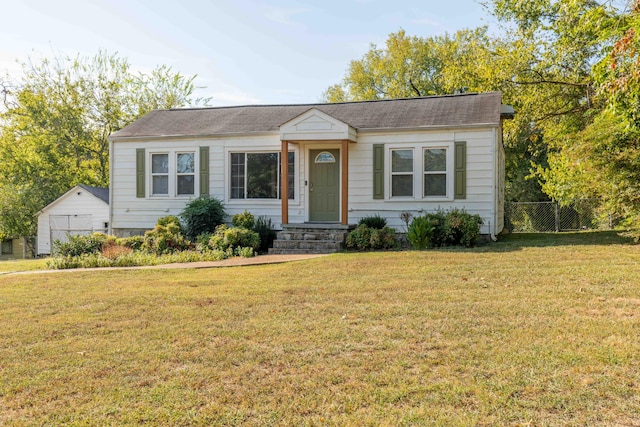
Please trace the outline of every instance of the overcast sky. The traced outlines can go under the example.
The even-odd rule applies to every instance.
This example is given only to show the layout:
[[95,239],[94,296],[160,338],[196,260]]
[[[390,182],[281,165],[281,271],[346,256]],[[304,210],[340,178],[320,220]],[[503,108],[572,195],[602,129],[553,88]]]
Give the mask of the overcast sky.
[[388,34],[403,29],[410,35],[425,36],[453,33],[460,29],[494,24],[483,8],[474,0],[341,0],[300,1],[218,0],[201,1],[189,0],[166,1],[162,0],[12,0],[3,4],[0,28],[0,72],[15,75],[21,70],[15,61],[54,55],[93,55],[101,49],[127,59],[134,69],[148,71],[165,63],[188,77],[197,74],[196,84],[207,88],[198,90],[198,96],[212,97],[211,105],[306,103],[319,101],[327,86],[341,81],[351,60],[361,58],[371,43],[383,46]]

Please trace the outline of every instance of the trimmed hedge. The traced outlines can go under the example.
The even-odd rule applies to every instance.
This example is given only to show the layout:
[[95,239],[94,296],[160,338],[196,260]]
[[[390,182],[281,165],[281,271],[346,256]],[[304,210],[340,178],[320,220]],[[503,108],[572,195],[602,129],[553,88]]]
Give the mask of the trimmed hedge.
[[428,213],[422,216],[413,218],[408,230],[407,237],[414,249],[422,249],[445,246],[458,246],[471,247],[476,245],[480,234],[480,227],[483,223],[482,218],[478,215],[473,215],[459,209],[454,209],[447,212],[438,211],[434,213]]

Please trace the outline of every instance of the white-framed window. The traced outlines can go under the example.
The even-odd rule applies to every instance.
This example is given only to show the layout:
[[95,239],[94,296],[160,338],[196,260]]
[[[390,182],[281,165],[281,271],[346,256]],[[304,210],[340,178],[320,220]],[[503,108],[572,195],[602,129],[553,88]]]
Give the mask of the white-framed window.
[[414,177],[414,149],[391,149],[391,197],[413,197]]
[[177,183],[176,188],[177,188],[176,195],[195,195],[195,152],[178,152],[176,156],[176,179]]
[[197,176],[195,169],[197,159],[195,151],[165,151],[163,152],[153,152],[149,153],[150,171],[150,195],[153,197],[181,197],[192,196],[196,195]]
[[388,177],[389,199],[396,199],[408,198],[429,200],[430,199],[447,200],[453,198],[453,172],[452,143],[439,144],[427,143],[420,143],[412,146],[388,147],[389,161],[389,173]]
[[169,153],[151,153],[151,195],[155,196],[162,195],[169,195]]
[[425,148],[423,152],[423,169],[424,173],[423,192],[423,197],[447,197],[447,148]]
[[[281,167],[281,154],[278,150],[274,152],[229,152],[230,159],[229,178],[229,197],[234,200],[249,199],[280,199],[282,186]],[[294,199],[295,152],[288,152],[288,172],[287,182],[289,199]]]

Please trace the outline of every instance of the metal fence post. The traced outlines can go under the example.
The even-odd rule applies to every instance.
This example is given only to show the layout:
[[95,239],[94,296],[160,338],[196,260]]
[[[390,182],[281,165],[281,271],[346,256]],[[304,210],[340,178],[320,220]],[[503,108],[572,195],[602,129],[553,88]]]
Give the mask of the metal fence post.
[[556,202],[554,203],[555,211],[555,231],[558,232],[560,231],[560,217],[559,206],[558,202]]

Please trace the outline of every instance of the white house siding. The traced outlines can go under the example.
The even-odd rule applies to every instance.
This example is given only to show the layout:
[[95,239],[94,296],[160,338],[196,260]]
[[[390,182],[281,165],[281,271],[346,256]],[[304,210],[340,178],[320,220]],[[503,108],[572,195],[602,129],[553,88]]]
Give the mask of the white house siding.
[[[404,226],[399,213],[408,212],[416,216],[422,213],[459,208],[473,214],[479,214],[484,220],[483,233],[494,234],[502,213],[497,214],[493,195],[499,191],[499,180],[504,178],[496,176],[493,168],[500,165],[501,142],[495,139],[500,133],[499,129],[489,127],[464,130],[410,131],[358,131],[357,143],[349,143],[349,223],[357,223],[362,217],[378,214],[386,218],[389,225],[401,230]],[[196,195],[189,197],[136,197],[136,148],[146,148],[147,159],[150,151],[192,151],[196,153],[196,164],[198,164],[199,146],[209,146],[209,194],[223,201],[228,218],[247,209],[256,216],[269,216],[277,229],[281,226],[281,200],[232,200],[229,196],[229,152],[281,151],[280,135],[275,133],[249,136],[227,136],[223,137],[117,141],[113,143],[111,164],[112,168],[111,198],[112,216],[112,232],[117,235],[137,234],[152,228],[160,217],[168,215],[179,215],[187,203],[199,194],[199,178],[196,172]],[[453,145],[454,141],[467,141],[467,165],[466,199],[454,200],[452,190],[449,198],[433,200],[415,199],[394,200],[389,197],[390,170],[387,157],[385,167],[385,200],[373,200],[373,144],[385,144],[385,148],[396,147],[410,147],[416,144],[445,144],[451,148],[447,155],[453,158]],[[341,148],[338,140],[291,143],[289,150],[296,152],[296,182],[294,199],[289,201],[289,223],[302,223],[308,220],[307,198],[309,189],[305,184],[309,172],[306,158],[310,149]],[[147,164],[145,177],[148,186],[150,172]]]
[[[387,219],[389,225],[401,230],[405,227],[400,217],[401,212],[408,212],[415,216],[428,212],[433,212],[439,209],[448,210],[455,208],[463,209],[472,214],[480,215],[485,223],[481,232],[495,234],[494,229],[499,220],[493,198],[497,179],[494,174],[495,148],[499,141],[495,141],[495,128],[483,128],[460,131],[382,132],[359,132],[357,144],[350,144],[349,223],[356,223],[363,217],[377,214]],[[390,199],[390,174],[388,158],[389,153],[388,148],[402,148],[424,143],[442,144],[452,144],[456,141],[467,141],[467,165],[466,198],[454,200],[453,197],[434,200],[427,200],[417,197],[410,199]],[[385,200],[376,200],[372,199],[373,189],[372,169],[373,151],[373,144],[385,144]],[[447,155],[454,156],[451,150]],[[415,192],[421,191],[414,188]]]
[[85,216],[90,216],[91,220],[90,222],[91,232],[95,231],[106,232],[105,223],[109,223],[109,208],[107,203],[96,197],[88,191],[80,187],[76,187],[43,209],[38,216],[38,232],[37,255],[46,255],[51,254],[52,247],[51,236],[51,216],[70,216],[74,217]]
[[[281,207],[281,200],[232,200],[229,195],[229,156],[231,152],[251,152],[280,151],[282,145],[278,134],[262,134],[264,135],[191,139],[178,139],[119,141],[112,144],[112,181],[111,185],[112,233],[123,236],[142,233],[154,227],[160,217],[180,214],[188,202],[199,196],[199,177],[196,172],[196,195],[187,197],[150,197],[148,189],[146,198],[136,198],[136,149],[145,148],[148,159],[149,152],[176,151],[195,151],[197,165],[199,161],[199,147],[209,147],[209,195],[223,201],[229,222],[232,216],[247,210],[257,217],[264,216],[270,217],[276,227],[280,227]],[[302,162],[299,146],[293,143],[289,149],[296,152],[296,171],[298,175],[295,192],[295,199],[289,201],[290,211],[290,222],[304,222],[303,198],[300,193],[300,182],[304,183]],[[148,187],[150,172],[147,164],[146,171],[146,182]]]

